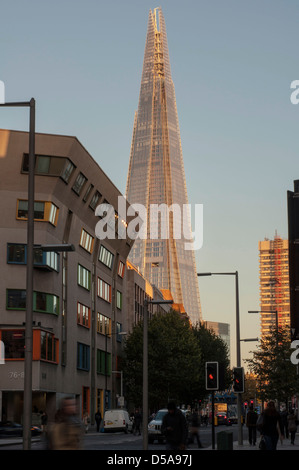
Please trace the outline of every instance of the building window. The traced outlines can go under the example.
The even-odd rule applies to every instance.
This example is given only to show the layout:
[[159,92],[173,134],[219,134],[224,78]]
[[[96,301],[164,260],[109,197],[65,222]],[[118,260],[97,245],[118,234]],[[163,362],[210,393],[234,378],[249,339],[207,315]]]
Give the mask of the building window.
[[94,186],[92,185],[94,184],[90,184],[86,191],[82,200],[84,201],[82,202],[86,202]]
[[91,200],[89,207],[94,210],[95,210],[101,197],[101,194],[97,191],[96,191]]
[[98,296],[104,300],[110,303],[111,303],[111,286],[100,278],[98,278]]
[[68,183],[72,174],[76,167],[75,166],[70,160],[66,159],[65,167],[64,168],[60,176],[66,183]]
[[27,254],[26,245],[24,244],[7,244],[7,263],[12,264],[26,264],[27,262]]
[[[47,202],[41,201],[34,201],[34,220],[39,221],[47,221],[56,226],[57,225],[58,215],[59,210],[57,206],[51,202],[45,201]],[[17,219],[24,220],[28,220],[28,200],[17,200]]]
[[108,317],[98,312],[97,315],[97,332],[101,334],[108,335],[112,334],[111,333],[111,319]]
[[50,362],[58,363],[58,341],[53,334],[49,333],[50,332],[41,331],[41,335],[40,356],[41,360],[47,361]]
[[26,290],[14,289],[7,289],[7,309],[18,310],[25,310],[26,308]]
[[100,246],[99,257],[99,261],[106,265],[108,268],[112,269],[114,255],[102,245]]
[[58,315],[59,313],[59,297],[55,295],[47,293],[39,292],[34,292],[33,299],[33,305],[34,311],[39,312],[53,314]]
[[110,376],[111,374],[111,354],[105,351],[97,349],[97,373],[100,374]]
[[[49,268],[51,270],[59,271],[59,263],[60,257],[58,253],[54,252],[44,252],[36,247],[35,246],[34,253],[34,266],[37,267]],[[21,244],[7,243],[7,264],[27,264],[27,244]]]
[[[59,297],[53,294],[38,292],[34,291],[33,296],[33,310],[36,312],[46,313],[58,315],[59,313]],[[26,310],[26,289],[7,289],[7,310]]]
[[90,326],[90,308],[78,302],[77,305],[77,323],[85,327],[89,328]]
[[124,277],[125,268],[125,264],[121,261],[119,261],[118,271],[118,275],[122,278]]
[[84,185],[87,180],[87,178],[80,172],[78,175],[72,188],[77,195],[80,195],[82,189]]
[[77,343],[77,369],[88,371],[89,371],[90,367],[90,347],[87,345],[81,343]]
[[122,329],[122,324],[118,322],[116,324],[116,340],[119,342],[123,341],[122,340],[123,335],[121,335]]
[[25,359],[25,330],[2,330],[1,335],[1,340],[4,344],[5,355],[5,359]]
[[[63,157],[52,156],[46,155],[35,155],[35,174],[39,175],[54,176],[60,176],[66,178],[67,180],[75,167],[67,158]],[[22,168],[22,173],[28,173],[29,169],[29,155],[25,153],[23,157]]]
[[90,290],[91,284],[91,272],[87,269],[82,266],[83,265],[78,264],[78,284],[82,287],[88,290]]
[[94,242],[94,237],[91,236],[88,232],[83,229],[82,229],[81,233],[80,242],[80,246],[90,253],[92,253]]
[[117,291],[116,300],[116,305],[118,309],[122,309],[122,293],[119,291]]

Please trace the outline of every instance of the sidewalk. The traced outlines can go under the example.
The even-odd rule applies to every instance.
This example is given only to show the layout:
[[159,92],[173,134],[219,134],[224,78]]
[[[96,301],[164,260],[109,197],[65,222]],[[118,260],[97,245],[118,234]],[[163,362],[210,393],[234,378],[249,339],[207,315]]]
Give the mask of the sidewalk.
[[[299,436],[297,433],[294,446],[291,444],[290,439],[284,439],[282,443],[279,441],[277,445],[277,450],[284,450],[291,451],[291,450],[295,451],[299,451]],[[241,450],[249,451],[253,451],[260,450],[259,447],[260,438],[258,438],[255,446],[249,444],[249,441],[245,440],[243,441],[243,445],[239,445],[238,441],[234,441],[233,444],[233,450],[243,451]],[[200,450],[213,450],[211,446],[208,447]],[[215,448],[214,450],[217,450],[217,443],[215,443]]]

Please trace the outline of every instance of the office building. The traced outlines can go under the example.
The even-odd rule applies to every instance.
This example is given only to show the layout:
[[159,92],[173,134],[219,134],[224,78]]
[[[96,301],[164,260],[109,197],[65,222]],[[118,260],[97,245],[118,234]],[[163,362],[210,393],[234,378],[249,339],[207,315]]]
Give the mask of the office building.
[[138,109],[135,115],[126,190],[126,196],[129,203],[142,205],[146,210],[146,218],[147,224],[144,237],[136,240],[129,258],[149,282],[157,287],[171,292],[175,303],[183,305],[193,325],[201,321],[201,308],[194,253],[194,249],[186,249],[186,242],[190,244],[191,232],[190,216],[187,212],[188,202],[174,85],[172,81],[164,17],[160,8],[156,8],[149,16]]

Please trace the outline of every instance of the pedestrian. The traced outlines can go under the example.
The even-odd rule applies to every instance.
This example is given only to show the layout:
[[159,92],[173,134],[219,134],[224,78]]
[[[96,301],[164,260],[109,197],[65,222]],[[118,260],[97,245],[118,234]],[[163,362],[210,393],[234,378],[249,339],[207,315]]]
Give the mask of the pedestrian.
[[89,423],[90,421],[89,416],[87,411],[86,410],[83,416],[83,422],[85,427],[85,431],[87,434],[89,427]]
[[288,413],[286,408],[285,407],[281,413],[282,423],[282,424],[284,432],[285,437],[288,439],[289,435],[288,422]]
[[281,417],[279,413],[276,409],[274,401],[270,401],[267,405],[267,407],[263,413],[263,421],[261,427],[261,434],[263,435],[266,447],[266,450],[276,450],[279,437],[283,438],[283,429]]
[[249,443],[251,445],[255,446],[256,442],[256,437],[257,421],[258,417],[256,412],[253,408],[253,404],[252,406],[251,404],[248,412],[246,416],[246,425],[248,429]]
[[76,400],[72,397],[67,397],[63,399],[61,409],[56,414],[56,420],[50,429],[49,436],[48,448],[52,450],[78,450],[82,448],[82,424],[78,418]]
[[95,415],[95,418],[97,431],[98,433],[100,429],[100,426],[102,419],[100,411],[98,410]]
[[41,425],[43,433],[47,432],[46,431],[46,430],[48,419],[47,413],[44,411],[42,411],[41,420]]
[[163,435],[165,435],[166,443],[166,450],[181,450],[185,449],[187,437],[187,432],[188,426],[185,418],[181,411],[177,409],[174,402],[169,402],[167,406],[168,411],[163,418],[161,429]]
[[291,410],[290,414],[288,416],[288,431],[290,432],[291,438],[291,444],[293,444],[294,446],[295,437],[297,430],[297,421],[294,412],[294,410]]
[[199,422],[198,413],[194,410],[191,416],[191,442],[194,443],[194,436],[197,442],[198,448],[200,448],[202,447],[199,436],[199,428],[200,424]]
[[141,435],[141,431],[140,429],[142,418],[140,411],[137,408],[134,414],[134,434],[135,434],[139,433],[137,434]]

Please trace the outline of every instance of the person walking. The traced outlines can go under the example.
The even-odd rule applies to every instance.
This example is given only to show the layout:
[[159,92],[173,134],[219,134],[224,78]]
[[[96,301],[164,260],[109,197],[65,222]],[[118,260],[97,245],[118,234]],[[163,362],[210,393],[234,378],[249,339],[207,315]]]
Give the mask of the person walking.
[[166,443],[166,450],[184,450],[186,445],[187,436],[187,432],[188,426],[185,418],[181,411],[177,409],[174,402],[169,402],[167,406],[168,411],[163,418],[161,429],[162,433],[165,435]]
[[288,431],[290,432],[291,438],[291,444],[293,444],[294,446],[295,437],[297,429],[297,421],[294,412],[294,410],[291,410],[290,414],[288,416]]
[[98,410],[95,415],[96,427],[98,433],[100,429],[100,426],[102,419],[100,411]]
[[56,422],[52,426],[50,430],[49,437],[48,448],[51,450],[78,450],[82,448],[82,438],[83,430],[81,421],[78,418],[76,400],[72,397],[67,397],[63,399],[61,409],[56,414]]
[[200,426],[198,414],[196,411],[194,411],[191,416],[191,442],[194,443],[194,436],[197,442],[198,448],[200,448],[202,447],[199,436],[199,426]]
[[266,450],[276,450],[279,437],[284,438],[283,432],[283,428],[281,416],[275,407],[275,403],[271,400],[267,405],[267,407],[263,414],[263,422],[261,426],[261,434],[263,435],[266,447]]
[[286,408],[285,407],[281,413],[282,424],[284,432],[284,434],[287,440],[289,437],[288,420],[288,413]]
[[141,435],[141,431],[140,429],[142,418],[140,411],[137,408],[134,414],[134,435],[138,433],[140,435]]
[[257,421],[258,417],[256,411],[254,411],[253,406],[251,404],[248,412],[246,416],[246,425],[248,429],[249,443],[251,445],[255,446],[256,442],[256,437]]

